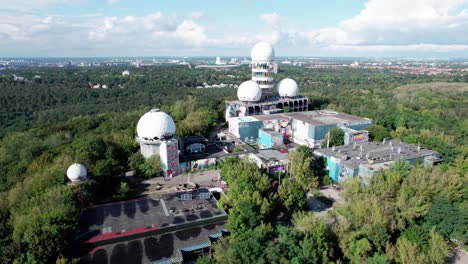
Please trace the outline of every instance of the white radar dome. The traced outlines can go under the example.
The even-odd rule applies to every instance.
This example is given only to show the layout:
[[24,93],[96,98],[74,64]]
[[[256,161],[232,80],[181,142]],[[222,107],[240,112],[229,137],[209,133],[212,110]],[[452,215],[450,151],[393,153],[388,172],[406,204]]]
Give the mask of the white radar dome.
[[288,78],[285,78],[278,83],[278,92],[280,96],[285,97],[294,97],[298,95],[299,91],[298,85],[296,81],[292,79]]
[[242,83],[239,87],[237,91],[237,95],[239,100],[242,101],[247,101],[254,102],[259,101],[262,95],[262,91],[258,84],[254,81],[250,80]]
[[84,165],[77,163],[73,163],[67,170],[67,177],[68,177],[70,181],[75,182],[82,180],[85,180],[87,177],[87,171]]
[[251,53],[251,57],[252,61],[273,61],[275,56],[274,48],[273,47],[270,43],[264,42],[259,42],[252,48]]
[[139,120],[137,126],[137,135],[139,138],[156,140],[164,138],[173,136],[175,134],[176,128],[175,124],[172,118],[167,114],[163,112],[158,109],[154,109],[144,114]]

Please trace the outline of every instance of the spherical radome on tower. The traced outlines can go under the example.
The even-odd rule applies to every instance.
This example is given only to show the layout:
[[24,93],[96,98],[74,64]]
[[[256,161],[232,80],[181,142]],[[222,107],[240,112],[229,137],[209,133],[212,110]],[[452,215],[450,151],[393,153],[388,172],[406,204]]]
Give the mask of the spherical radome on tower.
[[273,46],[270,43],[261,41],[256,44],[255,44],[251,51],[251,57],[252,61],[273,61],[275,57],[275,54]]
[[167,114],[163,112],[158,109],[154,109],[144,114],[139,120],[137,126],[137,135],[139,138],[151,140],[158,140],[164,138],[173,136],[175,134],[176,128],[175,124],[172,118]]
[[85,180],[87,177],[87,171],[84,165],[77,163],[73,163],[67,170],[67,177],[68,177],[70,181],[74,182],[82,180]]
[[279,82],[277,86],[279,95],[283,97],[293,97],[297,96],[299,92],[299,88],[297,82],[294,80],[290,78],[285,78]]
[[250,80],[242,83],[239,87],[237,91],[237,95],[239,100],[241,101],[245,101],[254,102],[259,101],[262,95],[262,91],[257,82]]

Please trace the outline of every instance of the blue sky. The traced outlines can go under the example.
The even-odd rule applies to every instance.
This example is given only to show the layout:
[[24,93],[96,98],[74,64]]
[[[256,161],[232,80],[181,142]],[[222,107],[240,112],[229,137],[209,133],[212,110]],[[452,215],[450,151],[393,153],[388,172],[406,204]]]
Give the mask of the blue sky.
[[330,0],[324,1],[302,0],[243,0],[237,1],[205,0],[5,0],[0,0],[0,57],[121,56],[166,56],[170,55],[185,56],[246,56],[255,42],[262,40],[270,42],[274,45],[278,56],[360,56],[379,57],[384,56],[413,57],[468,57],[468,0]]

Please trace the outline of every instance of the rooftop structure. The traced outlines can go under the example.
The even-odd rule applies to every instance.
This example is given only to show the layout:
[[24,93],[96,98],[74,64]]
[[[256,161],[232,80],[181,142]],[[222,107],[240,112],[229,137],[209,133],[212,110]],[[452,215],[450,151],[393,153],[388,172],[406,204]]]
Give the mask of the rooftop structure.
[[240,101],[247,102],[255,102],[259,101],[262,95],[262,91],[260,87],[256,82],[250,80],[244,82],[239,86],[237,91],[237,95]]
[[294,133],[294,142],[311,147],[320,147],[330,129],[339,127],[341,128],[346,127],[355,130],[362,130],[372,125],[373,121],[369,119],[329,110],[319,110],[317,111],[312,111],[296,113],[287,113],[286,115],[292,119],[292,125]]
[[279,112],[302,112],[308,110],[308,103],[309,99],[305,96],[297,96],[294,98],[289,98],[271,97],[267,99],[256,102],[250,102],[237,100],[233,101],[226,101],[226,121],[229,117],[256,116],[268,114],[268,112],[278,113]]
[[153,109],[143,115],[139,120],[137,126],[137,136],[140,140],[147,141],[155,141],[160,140],[164,138],[170,138],[175,134],[176,128],[175,124],[172,118],[167,114],[163,112],[158,109]]
[[251,153],[248,155],[249,159],[256,163],[258,167],[266,169],[268,174],[273,175],[279,172],[286,172],[288,169],[288,150],[286,149],[274,150],[276,149],[262,149],[255,153]]
[[269,94],[269,90],[273,87],[274,77],[277,65],[274,62],[275,54],[274,50],[271,44],[266,42],[259,42],[253,47],[251,52],[252,64],[252,80],[258,83],[260,87],[264,90],[264,95]]
[[166,174],[167,175],[176,175],[180,172],[179,165],[178,142],[174,138],[176,127],[172,118],[167,114],[157,109],[153,109],[143,115],[139,120],[136,128],[137,132],[136,140],[140,145],[140,150],[143,157],[147,159],[153,156],[158,155],[160,158],[162,167]]
[[259,133],[258,138],[259,136],[258,144],[259,148],[263,149],[276,148],[280,147],[284,145],[284,138],[283,133],[270,129],[259,129],[258,132]]
[[340,126],[340,129],[342,129],[344,133],[344,145],[347,145],[352,144],[356,142],[357,143],[368,142],[369,140],[369,132],[366,130],[355,130],[348,127]]
[[222,222],[213,224],[161,234],[154,235],[142,238],[100,246],[94,249],[87,255],[81,258],[81,263],[93,263],[97,264],[118,263],[129,263],[152,264],[162,263],[166,264],[171,263],[193,263],[200,254],[207,254],[213,242],[228,233],[225,227],[227,222]]
[[229,119],[229,132],[233,134],[237,138],[246,142],[256,142],[258,138],[258,132],[262,125],[262,122],[255,118],[256,117],[247,116],[245,117],[237,117]]
[[299,90],[299,88],[297,82],[292,79],[288,78],[285,78],[279,82],[277,86],[278,92],[281,97],[294,97],[298,96]]
[[[312,111],[287,113],[267,115],[258,115],[250,118],[261,122],[261,129],[274,131],[282,134],[284,141],[291,141],[301,145],[306,145],[310,147],[320,147],[330,129],[338,127],[345,130],[345,135],[351,138],[347,140],[348,143],[357,142],[365,142],[368,138],[368,134],[362,130],[373,124],[372,120],[343,113],[327,110]],[[233,132],[239,127],[238,123],[243,119],[229,118],[229,126],[232,134],[239,136],[239,133]],[[255,131],[250,131],[248,136],[256,138]],[[231,127],[231,121],[237,122]],[[242,141],[245,137],[239,137]],[[267,136],[264,132],[261,134]]]
[[299,121],[305,122],[309,124],[317,126],[324,125],[331,125],[331,124],[335,125],[340,124],[346,126],[358,124],[368,124],[368,122],[372,120],[369,119],[347,114],[346,113],[338,112],[331,110],[319,110],[315,111],[311,111],[296,113],[287,113],[287,115]]
[[77,182],[88,179],[87,178],[87,171],[85,166],[81,164],[77,163],[73,163],[67,170],[67,175],[68,179],[72,182]]
[[425,166],[431,166],[435,163],[440,161],[440,154],[435,151],[420,148],[418,145],[409,144],[394,140],[382,141],[384,142],[376,142],[354,143],[349,145],[315,150],[314,155],[326,157],[327,161],[327,167],[330,177],[336,182],[349,178],[360,176],[365,177],[371,176],[376,172],[388,168],[396,159],[403,159],[407,161],[411,164],[418,162],[422,162]]
[[[238,100],[230,101],[226,101],[226,121],[231,117],[274,114],[284,112],[299,112],[308,110],[308,97],[303,96],[299,96],[299,88],[297,83],[293,80],[289,78],[284,79],[279,83],[277,88],[279,95],[273,95],[274,77],[278,70],[277,65],[274,61],[275,53],[271,44],[264,42],[258,42],[252,49],[251,55],[252,57],[252,75],[251,80],[241,84],[238,89]],[[255,82],[259,87],[252,84]]]
[[274,60],[275,58],[275,54],[273,46],[270,43],[262,41],[255,44],[251,51],[251,57],[252,61],[266,62],[270,62]]
[[138,199],[90,207],[83,210],[81,216],[76,240],[83,250],[82,255],[84,260],[91,260],[95,258],[102,258],[102,254],[111,259],[118,251],[138,243],[138,251],[128,253],[128,257],[139,256],[142,263],[151,263],[158,260],[165,260],[171,262],[178,262],[182,261],[183,250],[189,251],[210,246],[210,236],[219,237],[227,218],[226,212],[216,206],[216,199],[212,198],[210,193],[206,188],[190,193],[181,193],[163,197],[147,197]]

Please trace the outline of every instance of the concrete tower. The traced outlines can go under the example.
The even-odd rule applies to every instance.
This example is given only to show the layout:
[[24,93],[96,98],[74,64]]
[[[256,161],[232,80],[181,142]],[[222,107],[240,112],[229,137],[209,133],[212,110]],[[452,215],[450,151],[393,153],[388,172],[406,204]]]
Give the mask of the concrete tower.
[[271,94],[271,88],[273,87],[274,77],[276,70],[276,65],[274,62],[275,54],[274,49],[270,43],[264,42],[259,42],[253,47],[251,52],[252,66],[252,80],[258,83],[263,92],[261,93],[265,96]]
[[174,138],[176,127],[174,121],[169,115],[157,109],[153,109],[143,115],[138,122],[137,127],[137,134],[136,139],[140,146],[141,152],[145,159],[147,159],[155,155],[159,155],[161,160],[161,164],[165,172],[174,175],[178,173],[179,169],[178,141]]

